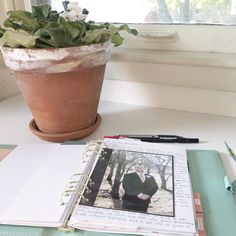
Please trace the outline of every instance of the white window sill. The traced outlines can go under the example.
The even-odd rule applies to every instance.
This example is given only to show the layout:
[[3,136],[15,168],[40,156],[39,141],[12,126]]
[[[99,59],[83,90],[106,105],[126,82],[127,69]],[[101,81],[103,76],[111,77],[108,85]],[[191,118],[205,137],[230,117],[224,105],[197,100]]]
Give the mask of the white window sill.
[[151,63],[166,64],[185,65],[196,66],[224,68],[236,68],[236,54],[222,53],[212,53],[202,52],[180,51],[155,50],[147,49],[138,49],[116,48],[112,48],[112,54],[111,61],[125,61],[134,62]]

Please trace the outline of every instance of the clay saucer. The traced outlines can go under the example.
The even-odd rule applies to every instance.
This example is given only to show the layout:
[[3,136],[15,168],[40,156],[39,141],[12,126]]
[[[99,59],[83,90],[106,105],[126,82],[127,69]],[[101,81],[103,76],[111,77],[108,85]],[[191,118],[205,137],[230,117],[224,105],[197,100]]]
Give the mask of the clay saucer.
[[29,124],[29,127],[32,133],[42,139],[50,142],[62,142],[67,141],[78,140],[90,135],[92,133],[95,131],[101,122],[101,118],[100,114],[98,114],[95,122],[93,125],[87,128],[77,131],[70,132],[66,133],[58,133],[56,134],[46,133],[38,129],[37,124],[36,124],[34,119],[33,118]]

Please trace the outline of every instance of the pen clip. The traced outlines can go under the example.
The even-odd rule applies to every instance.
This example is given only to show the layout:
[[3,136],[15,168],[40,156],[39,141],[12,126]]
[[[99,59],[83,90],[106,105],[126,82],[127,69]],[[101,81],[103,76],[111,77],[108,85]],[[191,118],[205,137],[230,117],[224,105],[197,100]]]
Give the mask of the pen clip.
[[159,140],[175,140],[175,141],[181,138],[184,138],[179,136],[173,135],[158,135],[153,137],[157,138]]
[[198,143],[199,141],[199,139],[197,138],[186,138],[181,136],[173,135],[156,135],[158,136],[154,136],[156,140],[156,142],[160,142],[177,143]]

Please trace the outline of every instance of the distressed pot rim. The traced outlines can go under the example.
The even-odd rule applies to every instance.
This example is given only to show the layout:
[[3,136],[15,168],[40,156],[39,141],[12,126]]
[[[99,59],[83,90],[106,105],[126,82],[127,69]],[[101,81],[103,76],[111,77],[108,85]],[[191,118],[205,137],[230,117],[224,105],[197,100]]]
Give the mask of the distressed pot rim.
[[6,66],[11,69],[15,71],[24,71],[46,73],[59,73],[71,71],[75,70],[79,70],[88,69],[95,66],[99,66],[107,63],[110,58],[110,54],[111,42],[107,41],[103,43],[61,48],[19,48],[1,47],[2,52]]

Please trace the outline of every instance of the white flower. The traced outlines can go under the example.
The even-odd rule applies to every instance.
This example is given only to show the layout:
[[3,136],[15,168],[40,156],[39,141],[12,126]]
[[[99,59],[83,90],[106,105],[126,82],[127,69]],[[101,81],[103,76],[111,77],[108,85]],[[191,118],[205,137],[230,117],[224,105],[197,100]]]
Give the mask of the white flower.
[[78,3],[79,2],[70,2],[67,6],[68,11],[69,10],[72,10],[77,8],[81,8]]
[[76,21],[77,19],[77,14],[74,10],[70,10],[68,13],[68,20],[71,21]]
[[79,6],[78,2],[72,2],[67,5],[67,9],[70,11],[74,11],[78,13],[76,14],[82,14],[83,8]]
[[83,8],[80,7],[78,3],[79,2],[70,2],[67,6],[67,8],[68,10],[60,14],[60,16],[61,16],[66,19],[66,20],[71,22],[76,21],[84,20],[87,16],[88,15],[81,13],[83,12]]

